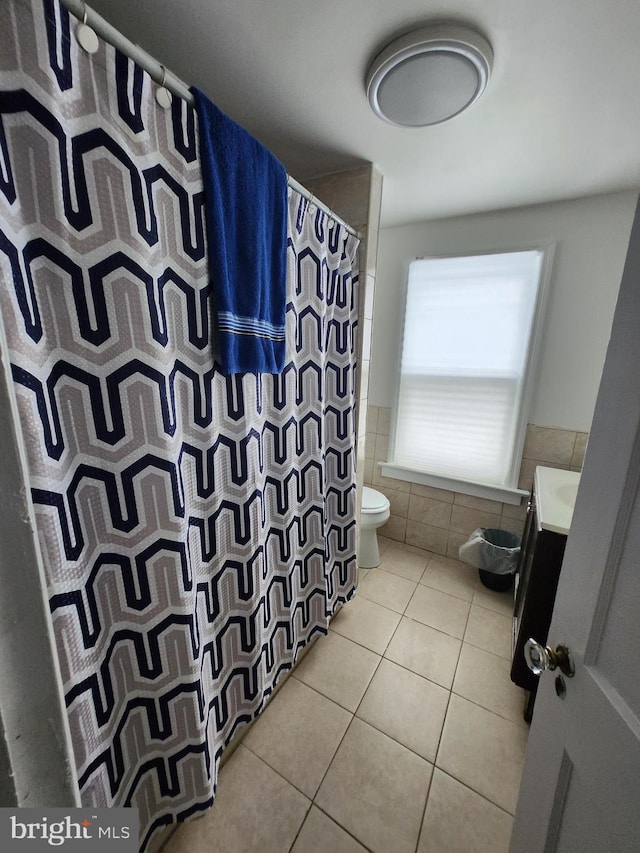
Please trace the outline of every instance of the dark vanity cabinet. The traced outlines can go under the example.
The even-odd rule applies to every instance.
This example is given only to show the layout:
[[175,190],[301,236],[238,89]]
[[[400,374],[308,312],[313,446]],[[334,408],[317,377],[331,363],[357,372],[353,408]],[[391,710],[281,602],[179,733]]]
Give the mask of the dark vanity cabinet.
[[535,485],[530,496],[517,572],[515,580],[511,680],[529,693],[523,714],[526,721],[530,722],[539,678],[528,669],[524,656],[524,645],[530,637],[542,644],[546,644],[565,547],[568,535],[544,529],[541,524],[536,506]]

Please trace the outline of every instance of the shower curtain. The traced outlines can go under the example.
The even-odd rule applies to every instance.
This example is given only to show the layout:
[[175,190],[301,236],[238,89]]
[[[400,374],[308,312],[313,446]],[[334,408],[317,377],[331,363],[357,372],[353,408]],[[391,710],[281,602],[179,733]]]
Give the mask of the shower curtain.
[[208,277],[202,184],[195,110],[177,97],[166,112],[155,102],[153,80],[130,60],[104,43],[92,57],[81,50],[72,34],[75,21],[56,0],[10,0],[0,34],[0,304],[27,458],[30,485],[83,805],[138,807],[143,848],[159,827],[200,813],[212,803],[220,757],[233,736],[259,713],[277,683],[312,637],[326,632],[333,613],[355,590],[354,372],[356,319],[357,239],[290,190],[289,208],[285,371],[281,374],[221,375],[213,359],[212,287]]

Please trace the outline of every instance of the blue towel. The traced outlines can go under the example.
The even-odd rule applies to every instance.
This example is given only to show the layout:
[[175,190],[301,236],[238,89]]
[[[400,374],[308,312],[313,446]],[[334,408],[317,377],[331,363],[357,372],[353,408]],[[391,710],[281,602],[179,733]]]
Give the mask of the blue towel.
[[284,369],[285,345],[287,219],[287,174],[281,163],[260,143],[245,130],[220,111],[200,90],[192,87],[199,124],[200,152],[203,173],[210,272],[217,325],[219,356],[223,373],[279,373]]

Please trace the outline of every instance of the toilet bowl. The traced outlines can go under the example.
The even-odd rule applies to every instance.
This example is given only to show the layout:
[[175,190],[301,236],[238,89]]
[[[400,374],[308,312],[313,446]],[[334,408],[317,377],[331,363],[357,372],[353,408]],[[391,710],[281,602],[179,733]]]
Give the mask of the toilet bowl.
[[359,557],[358,565],[363,568],[374,568],[380,564],[380,558],[376,530],[389,519],[390,511],[390,504],[388,499],[381,493],[369,487],[363,486],[362,498]]

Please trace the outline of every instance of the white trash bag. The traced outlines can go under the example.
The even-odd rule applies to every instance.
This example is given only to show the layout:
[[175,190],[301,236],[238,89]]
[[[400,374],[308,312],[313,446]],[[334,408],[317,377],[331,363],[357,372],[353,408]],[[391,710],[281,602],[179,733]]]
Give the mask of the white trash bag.
[[501,575],[513,574],[516,570],[520,551],[520,537],[508,531],[490,528],[478,528],[471,535],[467,542],[459,547],[459,559],[479,569]]

